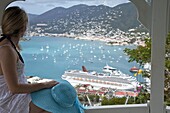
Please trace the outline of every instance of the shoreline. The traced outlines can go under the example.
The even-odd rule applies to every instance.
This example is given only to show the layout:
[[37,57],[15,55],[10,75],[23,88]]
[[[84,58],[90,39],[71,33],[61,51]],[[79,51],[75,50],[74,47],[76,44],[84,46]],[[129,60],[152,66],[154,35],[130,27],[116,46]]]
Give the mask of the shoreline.
[[[40,34],[36,33],[31,33],[26,37],[32,37],[36,36],[43,37],[49,36],[48,37],[62,38],[63,37],[68,38],[72,38],[76,40],[83,40],[98,41],[104,42],[107,44],[105,45],[116,46],[125,46],[130,45],[141,46],[145,46],[145,43],[143,39],[144,38],[130,37],[122,35],[116,35],[111,37],[101,36],[94,36],[76,35],[63,34],[59,34],[43,33]],[[133,41],[134,40],[136,41]]]

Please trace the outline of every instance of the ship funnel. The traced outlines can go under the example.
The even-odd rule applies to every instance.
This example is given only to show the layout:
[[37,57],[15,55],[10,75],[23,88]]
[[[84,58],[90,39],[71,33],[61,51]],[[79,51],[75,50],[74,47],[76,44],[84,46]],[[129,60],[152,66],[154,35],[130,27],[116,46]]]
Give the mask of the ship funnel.
[[88,72],[88,71],[85,66],[82,66],[82,71],[84,72]]

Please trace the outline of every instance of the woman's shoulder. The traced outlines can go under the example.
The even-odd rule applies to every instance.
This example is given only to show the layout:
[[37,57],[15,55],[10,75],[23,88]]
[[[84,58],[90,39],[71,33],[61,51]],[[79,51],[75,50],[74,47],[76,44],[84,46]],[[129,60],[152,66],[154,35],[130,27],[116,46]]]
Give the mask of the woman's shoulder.
[[3,44],[5,45],[0,45],[0,54],[3,53],[4,54],[9,52],[13,52],[12,48],[10,44]]
[[10,47],[12,45],[8,44],[0,44],[0,49],[6,47]]
[[9,58],[16,57],[14,50],[11,46],[12,45],[7,44],[5,45],[0,45],[0,60],[4,59],[5,58]]

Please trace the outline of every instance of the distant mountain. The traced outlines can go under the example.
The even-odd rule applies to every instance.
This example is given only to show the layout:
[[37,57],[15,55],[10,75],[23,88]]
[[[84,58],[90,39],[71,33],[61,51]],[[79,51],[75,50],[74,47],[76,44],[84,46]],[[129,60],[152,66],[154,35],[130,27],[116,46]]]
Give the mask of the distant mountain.
[[82,4],[73,6],[69,8],[57,7],[44,13],[40,15],[29,15],[30,17],[30,23],[33,27],[34,26],[39,23],[45,23],[49,26],[45,30],[46,32],[53,33],[72,33],[70,32],[78,33],[91,32],[95,32],[93,33],[99,32],[102,34],[118,29],[123,30],[121,31],[126,31],[133,28],[139,27],[140,23],[137,20],[137,11],[135,7],[132,3],[124,3],[126,4],[122,4],[115,7],[110,7],[102,5],[96,6],[90,6]]
[[29,21],[31,21],[35,18],[39,16],[35,14],[28,14]]

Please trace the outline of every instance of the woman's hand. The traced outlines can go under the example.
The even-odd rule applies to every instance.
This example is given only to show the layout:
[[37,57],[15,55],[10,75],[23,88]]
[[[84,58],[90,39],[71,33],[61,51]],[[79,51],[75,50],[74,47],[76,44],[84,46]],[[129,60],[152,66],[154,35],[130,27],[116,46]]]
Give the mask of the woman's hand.
[[50,88],[58,84],[59,82],[53,80],[51,81],[46,82],[42,83],[44,84],[44,88]]

